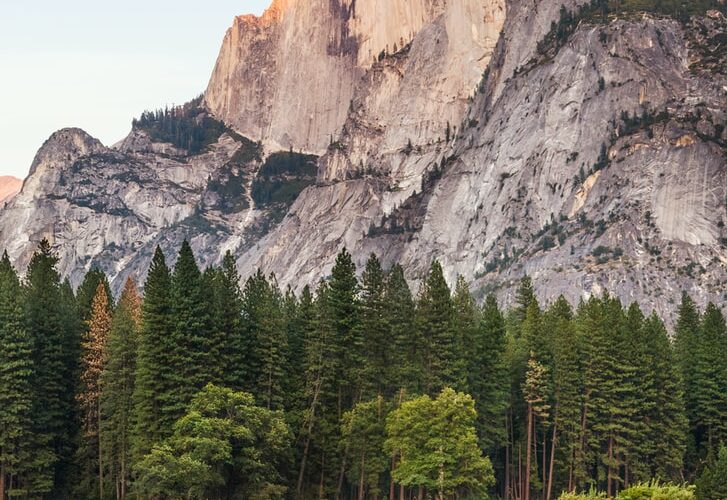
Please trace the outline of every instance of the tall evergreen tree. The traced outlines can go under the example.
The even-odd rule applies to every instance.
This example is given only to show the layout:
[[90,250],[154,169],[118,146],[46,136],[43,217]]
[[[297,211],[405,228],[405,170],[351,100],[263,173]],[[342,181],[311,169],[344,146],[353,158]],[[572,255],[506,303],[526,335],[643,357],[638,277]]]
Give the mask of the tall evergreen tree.
[[378,258],[372,254],[368,260],[362,276],[361,297],[360,307],[361,317],[362,359],[363,363],[361,376],[363,387],[363,399],[370,399],[380,395],[391,396],[396,389],[392,380],[391,372],[393,367],[390,358],[390,348],[387,344],[389,336],[389,329],[385,298],[385,276]]
[[504,359],[506,344],[504,318],[494,295],[488,295],[483,306],[481,317],[476,329],[473,343],[465,348],[471,353],[467,370],[470,378],[469,387],[477,408],[477,429],[481,447],[491,456],[506,442],[506,426],[505,422],[509,388],[507,367]]
[[[570,304],[561,295],[546,313],[546,322],[553,331],[553,377],[554,417],[552,447],[558,452],[552,456],[549,472],[547,493],[546,498],[551,498],[552,494],[562,490],[573,492],[578,486],[583,484],[585,477],[585,466],[580,445],[583,383],[583,351],[582,342],[576,332],[575,322]],[[558,483],[559,487],[554,486],[554,482]],[[556,471],[556,464],[558,476],[554,475]]]
[[445,280],[440,262],[434,261],[420,289],[417,307],[417,324],[423,346],[424,377],[425,375],[424,389],[427,394],[435,394],[445,387],[455,383],[455,371],[456,342],[452,326],[452,321],[454,312],[450,290]]
[[695,405],[695,422],[697,426],[697,432],[701,434],[706,445],[706,453],[716,455],[720,443],[727,443],[727,328],[723,314],[715,304],[709,303],[705,309],[700,328],[693,369],[696,382],[694,401]]
[[212,327],[209,307],[205,300],[202,287],[202,276],[189,243],[185,240],[181,246],[171,279],[171,305],[173,328],[173,344],[170,351],[169,361],[176,390],[169,392],[161,413],[171,421],[175,421],[183,415],[193,396],[215,378],[216,367],[210,356]]
[[133,400],[136,366],[136,353],[141,322],[141,300],[133,280],[128,278],[113,316],[107,342],[108,361],[101,377],[101,430],[102,448],[105,452],[105,458],[117,500],[126,498],[131,478],[131,450],[130,441],[132,432]]
[[148,273],[144,288],[145,293],[142,308],[142,321],[138,344],[133,400],[134,404],[133,419],[133,434],[131,443],[133,462],[136,463],[151,450],[153,445],[169,435],[173,424],[172,413],[166,409],[172,401],[178,379],[173,376],[173,369],[169,357],[174,348],[174,321],[171,304],[171,275],[162,250],[157,247]]
[[404,271],[400,264],[395,264],[387,276],[384,302],[389,329],[390,342],[393,348],[391,355],[393,386],[398,394],[397,399],[401,401],[404,393],[414,394],[423,392],[424,377],[420,337],[418,330],[415,326],[415,303],[410,289],[404,276]]
[[[82,352],[81,389],[77,397],[81,411],[81,420],[83,429],[82,443],[79,449],[79,453],[83,468],[88,466],[88,470],[82,470],[82,477],[90,479],[96,476],[98,498],[104,498],[104,452],[102,448],[101,429],[101,398],[102,386],[101,375],[106,366],[108,358],[107,346],[108,336],[111,326],[111,314],[109,300],[103,283],[99,283],[92,304],[90,317],[87,321],[88,326],[82,344]],[[88,494],[94,490],[90,489],[86,493]]]
[[479,324],[479,312],[466,280],[462,276],[458,276],[452,300],[453,311],[452,322],[452,327],[454,338],[454,345],[453,388],[459,391],[472,394],[472,387],[477,367],[480,360],[476,358],[475,341]]
[[689,295],[685,292],[682,296],[682,300],[678,309],[678,316],[674,334],[674,345],[677,363],[679,368],[686,412],[689,424],[689,431],[687,437],[686,470],[688,478],[693,478],[696,467],[700,460],[700,455],[704,455],[700,445],[702,438],[698,430],[697,416],[696,411],[698,405],[696,399],[698,393],[696,373],[694,369],[697,357],[697,349],[700,336],[699,332],[701,317],[696,305]]
[[32,392],[31,382],[33,377],[32,350],[33,346],[24,323],[20,281],[5,251],[0,262],[0,347],[0,425],[0,499],[4,499],[9,495],[24,495],[26,467],[30,460],[32,437],[30,420],[31,416]]
[[224,257],[221,267],[214,272],[212,278],[212,294],[213,308],[212,323],[214,331],[214,344],[212,348],[215,361],[219,368],[218,381],[222,386],[241,391],[245,385],[245,347],[243,343],[242,318],[242,293],[240,287],[240,278],[234,258],[228,250]]
[[58,260],[52,251],[49,242],[44,239],[40,243],[28,266],[25,289],[25,316],[26,328],[33,341],[33,361],[35,368],[32,379],[33,395],[32,414],[33,448],[25,490],[32,496],[47,494],[54,496],[68,495],[68,484],[74,452],[74,437],[77,426],[75,408],[73,403],[77,370],[69,361],[78,351],[74,338],[75,332],[69,332],[69,299],[62,293],[60,279],[56,266]]
[[259,269],[256,274],[248,279],[243,290],[243,326],[247,340],[246,350],[247,354],[246,365],[249,371],[248,384],[252,393],[258,397],[260,405],[270,409],[282,409],[284,398],[283,390],[285,383],[285,361],[287,357],[287,335],[282,310],[282,298],[274,278],[269,282]]
[[679,482],[682,478],[683,459],[686,449],[686,435],[688,424],[685,413],[680,374],[670,342],[663,321],[654,312],[645,321],[643,329],[643,342],[651,347],[653,357],[650,367],[655,388],[652,415],[648,416],[652,456],[647,457],[648,463],[652,464],[649,476],[668,481]]

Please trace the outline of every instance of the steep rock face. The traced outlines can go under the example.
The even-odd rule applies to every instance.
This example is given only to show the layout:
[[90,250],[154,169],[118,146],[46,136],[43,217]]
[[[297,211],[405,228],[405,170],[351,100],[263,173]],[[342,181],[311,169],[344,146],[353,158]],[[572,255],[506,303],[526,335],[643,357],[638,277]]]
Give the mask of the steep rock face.
[[[482,3],[472,0],[293,0],[277,1],[261,17],[239,16],[226,36],[205,96],[205,103],[213,113],[244,135],[261,140],[275,149],[290,148],[321,154],[340,133],[362,76],[381,54],[398,52],[424,29],[433,29],[429,43],[443,47],[436,56],[451,71],[442,73],[432,60],[429,65],[430,75],[419,75],[418,87],[409,87],[409,92],[416,90],[421,94],[409,101],[407,125],[411,128],[433,116],[445,119],[463,110],[450,110],[448,104],[470,90],[486,63],[481,51],[473,51],[473,45],[494,45],[499,28],[495,12],[486,17]],[[401,123],[401,111],[390,113],[387,107],[399,93],[399,82],[394,82],[387,95],[378,95],[377,108],[370,110],[379,117],[384,109],[387,117]],[[433,97],[442,99],[440,109],[447,108],[443,117],[434,109],[427,109],[422,121],[418,115],[422,102],[431,103]],[[446,25],[439,28],[430,27],[437,20]]]
[[22,180],[11,176],[0,176],[0,203],[8,201],[12,198],[19,193],[22,186]]
[[185,237],[191,238],[205,264],[216,263],[221,256],[222,244],[234,231],[238,242],[244,239],[246,225],[238,229],[239,221],[255,219],[243,192],[226,200],[242,202],[237,211],[215,206],[214,196],[233,170],[243,169],[244,175],[237,177],[244,183],[257,166],[255,162],[239,165],[234,162],[234,154],[244,146],[227,134],[202,154],[190,156],[168,144],[153,143],[142,131],[135,131],[115,149],[107,148],[80,129],[64,129],[54,134],[39,151],[21,193],[9,202],[0,214],[0,243],[8,252],[18,268],[24,270],[38,242],[45,237],[59,250],[59,271],[77,285],[91,265],[103,268],[113,279],[114,289],[119,290],[127,276],[143,278],[155,245],[160,244],[171,255]]
[[[61,270],[76,283],[93,264],[107,271],[117,290],[129,274],[143,280],[154,246],[159,244],[170,256],[187,237],[204,265],[217,264],[228,249],[235,254],[243,277],[259,268],[298,290],[328,275],[337,253],[346,245],[360,266],[373,251],[387,264],[403,262],[415,288],[433,258],[442,261],[450,283],[460,273],[480,296],[493,291],[507,304],[519,277],[531,274],[544,301],[564,292],[571,300],[608,290],[627,302],[636,299],[666,315],[684,289],[700,301],[726,302],[727,246],[726,87],[722,42],[727,25],[724,15],[714,11],[685,25],[670,18],[634,13],[605,19],[588,12],[581,1],[492,0],[278,1],[261,18],[239,17],[228,33],[204,100],[207,110],[227,123],[226,132],[194,154],[136,127],[123,142],[109,149],[79,130],[58,131],[40,151],[22,191],[0,214],[0,242],[22,270],[40,237],[49,237],[59,252]],[[558,25],[563,7],[575,14],[568,25]],[[319,160],[293,151],[320,152]]]
[[[321,161],[320,178],[331,185],[307,189],[282,225],[239,260],[246,273],[261,265],[265,270],[278,272],[281,282],[299,284],[298,277],[332,264],[335,251],[346,244],[361,265],[372,250],[389,262],[402,261],[415,284],[434,258],[442,260],[450,281],[461,273],[480,294],[495,291],[507,303],[517,279],[526,272],[533,276],[545,300],[564,292],[573,301],[585,294],[611,291],[627,302],[637,299],[666,314],[684,288],[703,301],[725,302],[722,283],[727,279],[725,238],[727,175],[725,164],[725,75],[714,68],[702,70],[726,25],[724,15],[714,12],[693,25],[641,15],[604,23],[584,19],[564,43],[548,37],[551,24],[559,19],[559,3],[509,2],[505,29],[480,90],[461,129],[449,143],[438,141],[412,142],[410,149],[400,138],[398,151],[364,118],[376,105],[367,105],[366,95],[356,99],[340,140]],[[390,86],[386,73],[407,65],[406,55],[389,58],[369,72],[367,91]],[[325,208],[330,199],[349,201],[343,210]],[[710,32],[714,40],[696,40],[692,34]],[[359,203],[356,196],[368,190],[371,194]]]

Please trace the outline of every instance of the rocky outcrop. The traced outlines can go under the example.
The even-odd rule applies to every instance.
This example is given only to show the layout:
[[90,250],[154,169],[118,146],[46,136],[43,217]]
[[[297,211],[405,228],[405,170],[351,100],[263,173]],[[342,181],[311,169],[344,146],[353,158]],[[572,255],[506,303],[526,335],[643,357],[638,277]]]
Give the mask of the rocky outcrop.
[[[227,33],[204,100],[211,111],[244,135],[258,139],[275,149],[291,148],[321,154],[340,134],[355,95],[361,93],[361,79],[374,62],[385,55],[398,52],[418,37],[416,50],[418,60],[411,60],[422,72],[407,71],[406,75],[390,75],[392,84],[378,90],[369,119],[380,119],[404,126],[411,137],[442,132],[441,122],[462,114],[465,100],[472,90],[487,62],[487,53],[496,42],[504,14],[502,1],[450,0],[276,0],[262,17],[240,16]],[[392,103],[401,109],[389,109]]]
[[3,203],[11,199],[20,192],[22,185],[22,180],[11,176],[0,176],[0,203]]
[[216,264],[228,249],[236,255],[242,276],[261,268],[297,290],[327,275],[340,248],[347,246],[360,266],[373,251],[388,265],[401,261],[415,287],[434,258],[442,261],[449,281],[462,274],[480,297],[493,291],[507,304],[517,281],[525,272],[532,276],[544,301],[563,293],[571,300],[607,291],[670,315],[683,289],[699,300],[725,304],[724,285],[727,280],[727,112],[724,107],[727,90],[722,43],[727,26],[724,14],[714,10],[687,23],[641,12],[599,17],[581,1],[491,0],[276,0],[263,17],[241,16],[227,34],[196,123],[206,123],[208,112],[226,123],[225,133],[193,153],[140,127],[111,149],[77,129],[59,131],[41,148],[21,193],[0,213],[0,242],[22,270],[39,238],[48,237],[59,252],[61,271],[76,283],[93,264],[109,273],[117,290],[129,274],[142,279],[155,244],[172,255],[183,238],[189,238],[203,265]]

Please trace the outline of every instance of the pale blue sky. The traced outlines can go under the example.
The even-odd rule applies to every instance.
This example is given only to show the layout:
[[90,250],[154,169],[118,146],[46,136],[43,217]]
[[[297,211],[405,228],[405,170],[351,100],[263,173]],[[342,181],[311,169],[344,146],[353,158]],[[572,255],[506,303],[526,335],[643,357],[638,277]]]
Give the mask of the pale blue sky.
[[187,101],[205,89],[226,29],[231,25],[234,16],[247,13],[261,13],[271,0],[213,0],[205,2],[186,0],[126,0],[122,2],[94,0],[44,0],[24,1],[0,0],[0,175],[25,176],[37,150],[53,131],[68,126],[81,127],[108,146],[123,138],[129,130],[132,118],[144,110]]

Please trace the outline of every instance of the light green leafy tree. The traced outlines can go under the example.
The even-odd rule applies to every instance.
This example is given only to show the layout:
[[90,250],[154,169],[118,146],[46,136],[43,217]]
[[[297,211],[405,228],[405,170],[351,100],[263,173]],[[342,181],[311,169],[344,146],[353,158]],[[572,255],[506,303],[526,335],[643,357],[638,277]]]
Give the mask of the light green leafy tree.
[[410,488],[418,487],[435,494],[437,499],[441,500],[469,495],[485,495],[487,487],[494,483],[494,473],[489,458],[483,456],[478,444],[475,427],[476,413],[471,396],[446,388],[434,399],[424,396],[404,403],[388,417],[386,426],[387,434],[385,449],[391,454],[400,457],[392,473],[393,481]]

